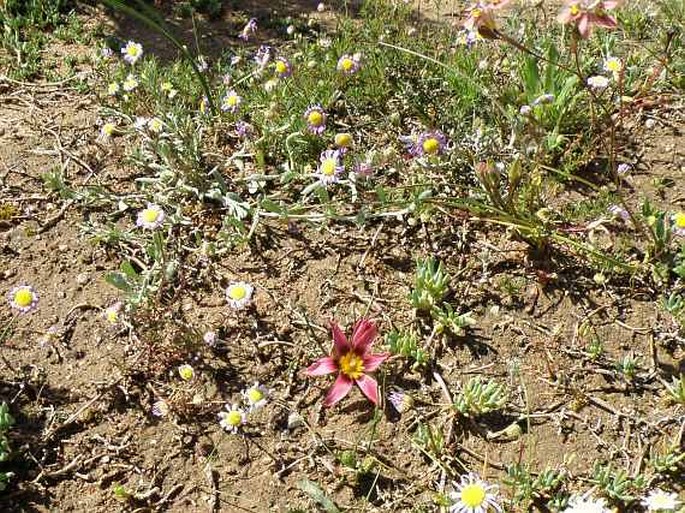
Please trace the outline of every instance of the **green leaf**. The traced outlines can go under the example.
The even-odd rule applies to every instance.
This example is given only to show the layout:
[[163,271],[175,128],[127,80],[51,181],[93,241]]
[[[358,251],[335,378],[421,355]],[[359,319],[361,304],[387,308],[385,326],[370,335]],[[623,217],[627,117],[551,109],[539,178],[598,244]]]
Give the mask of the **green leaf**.
[[298,488],[308,495],[313,500],[318,504],[328,513],[341,513],[341,511],[332,500],[328,498],[323,490],[319,486],[319,485],[307,479],[303,479],[297,483]]
[[105,275],[105,281],[111,285],[125,292],[131,292],[132,288],[126,277],[123,273],[117,272],[110,272]]
[[125,261],[121,263],[120,268],[121,271],[127,278],[136,279],[138,278],[138,274],[132,265],[129,261]]

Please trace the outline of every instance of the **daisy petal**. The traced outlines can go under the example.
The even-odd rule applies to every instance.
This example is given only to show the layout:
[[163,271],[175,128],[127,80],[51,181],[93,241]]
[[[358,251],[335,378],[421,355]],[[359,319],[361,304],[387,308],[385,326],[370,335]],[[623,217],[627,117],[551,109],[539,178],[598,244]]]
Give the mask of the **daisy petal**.
[[324,407],[330,407],[334,405],[347,395],[352,387],[353,381],[348,377],[341,373],[338,376],[334,384],[330,390],[323,403]]
[[329,374],[337,371],[337,365],[335,361],[332,357],[323,357],[315,362],[305,370],[305,374],[309,376],[320,376]]
[[371,401],[378,406],[378,386],[376,380],[367,375],[363,375],[355,381],[356,383],[364,395]]

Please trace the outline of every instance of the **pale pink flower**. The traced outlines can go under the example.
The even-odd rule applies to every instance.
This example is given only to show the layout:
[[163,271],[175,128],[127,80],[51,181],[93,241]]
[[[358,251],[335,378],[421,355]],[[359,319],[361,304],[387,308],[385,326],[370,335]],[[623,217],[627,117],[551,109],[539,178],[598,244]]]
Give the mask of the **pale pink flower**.
[[592,33],[594,26],[612,29],[617,27],[617,23],[616,18],[608,14],[608,10],[614,9],[619,6],[621,0],[566,0],[558,16],[558,22],[565,24],[574,23],[581,37],[587,39]]
[[367,319],[360,319],[354,326],[352,337],[349,342],[338,325],[332,322],[333,347],[330,356],[321,358],[305,370],[307,376],[321,376],[337,372],[338,376],[323,403],[325,407],[333,406],[347,395],[355,383],[366,397],[375,404],[378,405],[378,383],[366,373],[374,371],[389,357],[389,353],[371,354],[371,346],[377,333],[375,325]]

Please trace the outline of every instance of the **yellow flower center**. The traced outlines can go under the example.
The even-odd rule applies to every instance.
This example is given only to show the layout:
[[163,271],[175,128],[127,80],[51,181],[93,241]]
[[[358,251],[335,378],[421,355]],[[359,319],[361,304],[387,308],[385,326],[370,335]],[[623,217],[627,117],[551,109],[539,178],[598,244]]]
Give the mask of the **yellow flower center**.
[[173,86],[171,82],[164,82],[161,86],[162,91],[168,92],[169,91],[173,88]]
[[237,105],[238,101],[238,100],[237,96],[233,95],[231,95],[226,99],[226,103],[227,105],[232,107]]
[[578,4],[572,4],[569,9],[572,16],[577,16],[580,12],[580,8]]
[[17,291],[14,295],[14,302],[20,307],[24,308],[30,306],[33,301],[34,297],[32,292],[27,288],[22,288]]
[[341,61],[341,67],[345,72],[349,71],[354,67],[354,63],[352,59],[346,58]]
[[242,424],[242,416],[240,412],[236,411],[230,411],[225,417],[226,423],[231,426],[238,426]]
[[341,134],[336,134],[334,142],[338,147],[342,147],[344,148],[350,146],[352,143],[352,137],[350,134],[346,133],[339,133]]
[[287,72],[287,65],[282,61],[277,61],[275,65],[276,70],[279,74],[283,74]]
[[339,361],[339,367],[342,373],[353,379],[358,379],[364,374],[364,367],[362,358],[353,352],[349,352],[341,357]]
[[118,319],[119,315],[117,311],[112,309],[107,311],[106,316],[107,320],[112,324],[118,323]]
[[136,46],[132,45],[127,48],[127,55],[133,57],[137,57],[139,54],[139,48]]
[[184,365],[179,368],[179,374],[183,380],[188,381],[193,378],[194,374],[193,368],[188,365]]
[[142,214],[142,216],[143,220],[147,223],[153,223],[157,220],[159,216],[159,212],[157,210],[153,209],[145,209]]
[[116,94],[119,90],[119,85],[116,83],[110,83],[108,87],[108,93],[111,95]]
[[231,287],[228,293],[229,297],[233,300],[238,301],[244,299],[247,295],[247,291],[245,287],[241,285],[236,285]]
[[314,126],[320,126],[323,122],[323,115],[321,112],[317,111],[311,111],[308,116],[307,119],[310,124]]
[[674,220],[676,227],[681,229],[685,227],[685,212],[679,212],[674,215]]
[[260,389],[256,388],[252,388],[247,391],[247,397],[252,404],[253,404],[257,403],[263,399],[264,399],[264,394]]
[[482,9],[478,8],[474,8],[471,12],[471,17],[475,18],[479,18],[482,14]]
[[321,167],[321,173],[326,176],[334,176],[336,170],[337,164],[335,159],[329,158],[322,162]]
[[607,62],[607,68],[609,71],[616,72],[620,71],[621,67],[621,62],[616,59],[612,59]]
[[662,494],[660,495],[656,495],[651,498],[651,504],[652,508],[663,509],[672,509],[672,502],[668,496]]
[[486,494],[485,490],[482,485],[476,484],[467,484],[461,491],[460,496],[461,500],[467,507],[472,508],[476,508],[482,505],[486,498]]
[[102,131],[105,135],[109,136],[113,135],[113,134],[115,130],[115,125],[111,123],[106,123],[103,127]]
[[438,152],[440,148],[440,144],[438,140],[434,138],[429,138],[422,142],[422,147],[424,151],[429,154],[434,154]]

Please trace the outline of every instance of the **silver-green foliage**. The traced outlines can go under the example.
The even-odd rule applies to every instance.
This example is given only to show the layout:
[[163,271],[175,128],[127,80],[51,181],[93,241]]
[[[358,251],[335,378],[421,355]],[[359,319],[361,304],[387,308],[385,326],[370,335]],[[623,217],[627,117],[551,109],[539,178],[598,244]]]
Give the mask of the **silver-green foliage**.
[[490,412],[502,409],[508,400],[508,393],[506,385],[497,382],[493,380],[483,382],[479,376],[472,378],[468,381],[459,395],[456,399],[454,405],[457,410],[465,416],[469,417],[473,417]]

